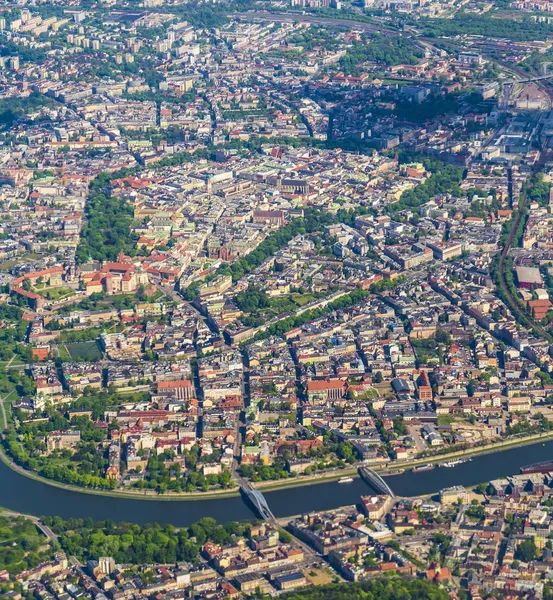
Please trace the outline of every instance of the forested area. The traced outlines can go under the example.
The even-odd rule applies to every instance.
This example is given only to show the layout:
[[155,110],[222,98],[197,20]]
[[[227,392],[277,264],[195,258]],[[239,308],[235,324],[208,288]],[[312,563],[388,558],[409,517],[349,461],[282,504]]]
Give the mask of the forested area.
[[340,67],[343,72],[348,75],[359,76],[363,70],[362,65],[368,62],[375,62],[379,64],[388,66],[400,64],[415,64],[424,56],[424,52],[410,40],[400,37],[392,37],[379,36],[367,42],[359,42],[354,44],[348,49],[347,54],[340,59]]
[[50,549],[41,551],[41,546],[46,542],[46,538],[39,532],[33,522],[23,517],[12,517],[0,516],[0,570],[6,570],[11,574],[16,574],[23,570],[35,567],[51,557],[52,553]]
[[463,173],[462,169],[452,165],[446,164],[434,159],[425,159],[423,162],[425,169],[431,172],[432,176],[427,179],[424,183],[404,192],[399,201],[388,205],[386,208],[387,212],[393,213],[409,209],[417,208],[427,202],[436,195],[449,193],[455,196],[461,196],[462,192],[459,186]]
[[28,326],[28,322],[22,320],[22,312],[19,308],[5,305],[0,306],[0,324],[5,323],[0,328],[0,361],[7,361],[11,359],[16,352],[22,359],[29,359],[29,350],[23,343],[25,339]]
[[282,596],[285,600],[410,600],[446,600],[450,597],[447,591],[433,584],[423,580],[391,578],[382,578],[364,582],[345,583],[305,588]]
[[115,523],[110,520],[95,522],[91,519],[70,519],[65,521],[58,517],[44,517],[42,521],[60,536],[61,545],[68,555],[76,556],[81,561],[97,559],[101,556],[112,556],[117,563],[140,565],[145,563],[150,564],[154,562],[165,564],[181,561],[198,561],[201,546],[209,540],[219,544],[228,544],[238,537],[246,535],[252,524],[231,522],[219,526],[214,519],[206,517],[188,527],[178,529],[171,525],[148,524],[143,526],[129,523]]
[[306,51],[311,51],[318,46],[323,47],[328,50],[337,50],[340,44],[338,38],[335,34],[335,30],[329,30],[328,28],[320,26],[311,26],[310,28],[290,35],[287,39],[287,45],[300,46]]
[[512,41],[522,41],[545,40],[553,36],[553,27],[550,23],[536,21],[526,18],[521,20],[496,18],[488,15],[482,15],[459,13],[452,18],[423,18],[419,20],[417,26],[427,35],[431,37],[450,37],[458,35],[480,35],[486,38],[492,37],[507,38]]
[[[15,121],[22,118],[44,106],[51,106],[55,104],[54,101],[38,93],[34,92],[27,97],[0,99],[0,128],[5,127],[9,128],[13,125]],[[1,54],[3,49],[0,49]]]
[[77,250],[77,262],[82,263],[90,259],[102,261],[115,261],[120,252],[133,256],[137,254],[136,242],[139,237],[130,231],[133,218],[133,207],[125,200],[112,196],[107,186],[114,175],[100,174],[90,186],[91,192],[86,205],[86,213],[87,219],[83,227],[80,243]]

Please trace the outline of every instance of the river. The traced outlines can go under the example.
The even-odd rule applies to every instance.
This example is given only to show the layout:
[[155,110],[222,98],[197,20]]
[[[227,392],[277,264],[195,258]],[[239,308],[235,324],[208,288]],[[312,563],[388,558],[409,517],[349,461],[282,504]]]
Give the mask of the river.
[[[0,506],[15,511],[38,516],[57,515],[63,518],[81,518],[90,517],[96,520],[111,519],[115,521],[129,521],[141,524],[149,522],[170,523],[176,526],[185,526],[208,515],[221,522],[250,519],[255,516],[240,496],[196,501],[147,500],[120,498],[89,494],[62,489],[31,479],[13,471],[0,460]],[[397,496],[411,496],[431,494],[451,485],[469,485],[518,473],[521,466],[538,461],[553,459],[553,441],[549,441],[479,456],[468,462],[452,468],[437,467],[431,470],[417,473],[409,472],[384,478]],[[371,494],[371,488],[359,478],[350,483],[328,482],[265,492],[265,496],[272,511],[277,517],[284,517],[310,511],[330,509],[358,503],[360,496]]]

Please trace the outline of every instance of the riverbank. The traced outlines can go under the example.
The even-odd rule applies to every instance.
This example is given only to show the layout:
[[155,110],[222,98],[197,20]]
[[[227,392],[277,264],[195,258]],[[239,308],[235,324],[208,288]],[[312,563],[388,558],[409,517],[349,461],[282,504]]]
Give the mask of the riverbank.
[[[91,495],[127,499],[149,501],[190,501],[213,500],[240,497],[240,492],[238,488],[227,490],[217,490],[206,492],[173,493],[169,492],[159,494],[152,490],[131,491],[127,490],[107,490],[88,488],[62,483],[44,477],[37,473],[18,466],[5,452],[0,445],[0,460],[13,471],[28,478],[53,487],[68,491]],[[480,447],[401,463],[374,465],[373,469],[387,477],[391,477],[417,466],[440,463],[449,460],[496,453],[520,447],[536,444],[540,442],[553,440],[553,432],[546,432]],[[358,478],[357,467],[348,467],[335,472],[306,477],[273,481],[256,482],[253,486],[263,492],[270,492],[335,482],[345,477]]]
[[390,471],[407,469],[428,464],[434,464],[449,461],[453,459],[468,458],[480,455],[496,453],[515,448],[552,440],[553,438],[553,431],[522,437],[514,440],[508,440],[472,449],[468,449],[437,456],[431,457],[400,463],[395,463],[391,467],[389,463],[384,467],[377,465],[373,468],[376,472],[380,472],[384,470]]
[[[553,432],[544,432],[546,433],[535,434],[514,440],[507,440],[478,448],[470,449],[398,463],[384,463],[371,466],[374,471],[386,477],[392,477],[400,474],[415,467],[429,464],[436,465],[440,463],[456,459],[469,458],[480,455],[491,454],[538,443],[553,440]],[[345,477],[358,477],[357,467],[350,467],[328,474],[313,475],[308,477],[270,481],[257,482],[253,485],[261,491],[273,491],[337,481]]]
[[46,478],[35,472],[25,469],[17,464],[5,453],[4,449],[0,446],[0,460],[13,471],[28,478],[50,486],[64,490],[92,495],[126,499],[153,501],[190,501],[209,500],[236,497],[240,495],[239,488],[227,490],[217,490],[206,492],[193,492],[175,493],[167,492],[163,494],[159,494],[152,490],[131,491],[113,490],[106,490],[82,487],[59,482]]

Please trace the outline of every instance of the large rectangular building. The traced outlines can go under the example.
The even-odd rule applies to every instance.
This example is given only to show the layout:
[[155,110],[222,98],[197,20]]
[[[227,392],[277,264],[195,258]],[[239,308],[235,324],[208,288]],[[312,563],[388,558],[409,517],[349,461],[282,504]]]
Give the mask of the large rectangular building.
[[538,268],[534,267],[524,267],[520,266],[515,268],[519,288],[531,289],[534,286],[538,287],[542,287],[543,283],[541,274]]

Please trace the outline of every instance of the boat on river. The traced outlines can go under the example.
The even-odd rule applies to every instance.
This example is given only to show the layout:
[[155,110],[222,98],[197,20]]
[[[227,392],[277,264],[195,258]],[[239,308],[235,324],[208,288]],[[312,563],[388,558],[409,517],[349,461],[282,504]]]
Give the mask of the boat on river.
[[457,459],[459,460],[448,461],[440,464],[440,466],[448,468],[452,468],[465,463],[465,462],[469,462],[467,460]]
[[427,465],[416,466],[413,468],[413,472],[419,472],[431,470],[435,468],[435,465],[433,464],[425,464]]
[[524,466],[520,468],[521,474],[544,473],[553,472],[553,461],[542,461],[544,462],[539,462]]
[[343,477],[338,480],[338,484],[339,482],[340,484],[353,482],[353,478],[351,477]]

